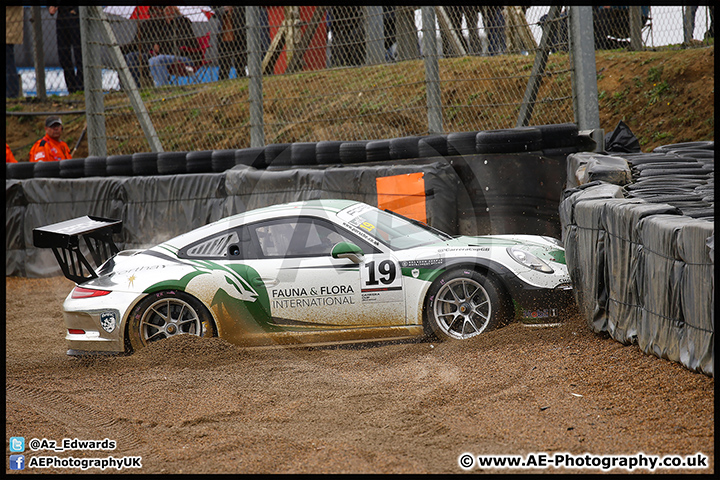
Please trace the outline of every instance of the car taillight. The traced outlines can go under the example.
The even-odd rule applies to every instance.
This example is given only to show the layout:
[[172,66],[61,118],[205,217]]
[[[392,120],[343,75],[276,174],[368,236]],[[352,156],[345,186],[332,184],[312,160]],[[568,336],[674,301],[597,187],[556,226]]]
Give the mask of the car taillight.
[[107,295],[111,293],[111,291],[92,289],[76,286],[72,292],[71,298],[76,299],[80,299]]
[[81,329],[68,329],[68,333],[71,334],[85,334],[85,331]]

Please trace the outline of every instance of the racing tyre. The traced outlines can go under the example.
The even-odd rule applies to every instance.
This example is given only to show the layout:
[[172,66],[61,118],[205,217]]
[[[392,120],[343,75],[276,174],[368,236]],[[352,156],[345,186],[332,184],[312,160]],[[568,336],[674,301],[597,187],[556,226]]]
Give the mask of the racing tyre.
[[539,129],[532,127],[515,127],[517,128],[506,129],[490,130],[478,132],[476,138],[476,151],[480,154],[489,154],[512,153],[536,151],[542,149],[542,134]]
[[234,167],[236,163],[236,149],[224,149],[222,150],[214,150],[211,155],[211,167],[213,172],[217,173],[221,173],[225,171]]
[[512,310],[511,305],[504,294],[494,281],[488,277],[470,269],[459,269],[446,273],[436,280],[429,289],[425,307],[427,316],[426,333],[433,335],[441,340],[451,339],[456,340],[464,340],[490,330],[509,320]]
[[366,160],[369,162],[380,162],[390,160],[390,140],[386,139],[382,139],[378,140],[374,140],[370,141],[366,144]]
[[133,176],[132,161],[132,155],[126,154],[124,155],[116,155],[108,156],[106,160],[106,176]]
[[321,141],[316,144],[316,160],[318,164],[336,164],[340,163],[339,153],[340,145],[344,142],[338,141]]
[[84,176],[87,177],[106,176],[107,162],[107,158],[102,156],[90,156],[85,159],[84,166]]
[[162,175],[181,174],[186,173],[186,158],[187,152],[163,152],[158,154],[157,165],[158,173]]
[[157,166],[158,153],[154,152],[142,152],[140,153],[136,153],[132,155],[132,170],[134,175],[139,176],[143,176],[158,175],[158,164]]
[[409,159],[413,159],[418,158],[418,143],[421,137],[417,136],[410,136],[408,137],[394,138],[390,140],[390,158],[394,160]]
[[541,132],[542,144],[542,148],[543,150],[578,146],[578,137],[579,133],[577,125],[573,123],[564,123],[562,124],[554,124],[542,125],[535,127]]
[[269,169],[273,170],[282,169],[286,169],[292,166],[291,155],[291,143],[282,143],[278,144],[272,144],[266,145],[264,150],[265,160]]
[[424,157],[447,156],[448,154],[447,137],[444,135],[432,135],[422,138],[418,142],[418,157]]
[[34,169],[33,176],[36,178],[56,178],[60,177],[60,165],[58,161],[50,161],[46,162],[35,162],[31,164],[34,165]]
[[207,173],[212,171],[212,158],[213,150],[205,150],[201,151],[192,151],[187,153],[186,158],[186,169],[187,173]]
[[211,316],[199,300],[184,292],[175,290],[169,290],[154,293],[149,295],[135,306],[129,316],[126,339],[131,352],[144,347],[149,343],[181,334],[188,334],[203,337],[212,337],[218,334]]
[[476,139],[477,131],[471,131],[469,132],[454,132],[447,135],[447,147],[448,155],[454,156],[455,155],[472,155],[476,153]]
[[339,148],[339,159],[342,164],[349,164],[362,163],[366,161],[366,149],[367,141],[348,141],[342,143]]
[[251,148],[238,149],[235,153],[235,165],[246,165],[258,169],[262,169],[266,168],[264,149],[264,147],[249,147]]
[[291,144],[291,149],[290,153],[292,165],[317,165],[316,156],[316,142],[295,142]]
[[[19,162],[17,163],[6,163],[6,175],[8,179],[26,179],[33,178],[34,175],[35,165],[36,162]],[[58,164],[59,169],[59,161]]]
[[77,159],[65,159],[59,161],[59,172],[61,178],[80,178],[84,176],[84,168],[85,158],[79,158]]

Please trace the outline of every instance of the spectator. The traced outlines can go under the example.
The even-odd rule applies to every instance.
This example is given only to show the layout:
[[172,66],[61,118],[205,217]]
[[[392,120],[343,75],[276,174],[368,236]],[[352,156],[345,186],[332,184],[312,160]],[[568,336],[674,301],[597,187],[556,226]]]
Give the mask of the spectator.
[[480,7],[482,12],[483,20],[487,34],[488,42],[488,55],[495,55],[504,53],[506,47],[505,36],[505,32],[506,22],[502,10],[502,6],[486,6]]
[[164,10],[164,23],[163,36],[153,47],[153,51],[148,61],[150,72],[156,86],[161,86],[169,84],[171,79],[168,67],[176,63],[193,64],[202,59],[202,51],[198,41],[194,34],[191,21],[183,15],[176,6],[166,6]]
[[329,11],[330,25],[330,29],[332,37],[331,54],[331,66],[352,66],[363,65],[366,52],[364,24],[364,7],[355,5],[353,6],[330,7]]
[[245,76],[245,69],[247,62],[246,40],[245,27],[245,6],[219,6],[213,8],[220,21],[221,27],[218,44],[219,78],[221,80],[229,78],[230,70],[234,65],[236,72],[236,77],[241,77]]
[[[624,48],[628,46],[629,42],[623,39],[630,38],[630,7],[626,6],[592,6],[593,16],[595,49],[609,49]],[[650,6],[641,6],[641,24],[643,27],[649,18]]]
[[59,61],[63,71],[66,84],[69,93],[73,93],[84,90],[80,27],[78,6],[48,6],[48,12],[54,16],[57,12],[56,29],[57,46]]
[[135,81],[136,85],[142,87],[149,86],[151,81],[148,68],[148,61],[152,52],[154,52],[154,46],[159,43],[164,29],[163,11],[163,7],[157,6],[150,6],[148,10],[148,18],[139,20],[135,36],[131,42],[121,47],[124,56],[129,69]]
[[[481,54],[483,50],[478,28],[479,16],[481,14],[488,41],[488,55],[502,54],[505,50],[505,20],[502,10],[503,6],[470,6],[450,7],[445,7],[451,23],[451,27],[462,43],[467,53],[471,55]],[[443,51],[446,55],[454,50],[450,44],[451,40],[445,32],[441,31],[443,46]],[[462,20],[464,16],[469,33],[467,40],[462,33]]]
[[706,40],[710,39],[714,39],[714,6],[709,6],[708,8],[710,19],[710,25],[704,36],[705,41]]
[[[462,23],[463,15],[465,15],[472,41],[473,32],[477,36],[477,28],[473,29],[469,26],[473,20],[473,12],[470,10],[477,7],[451,6],[445,6],[444,8],[450,23],[449,27],[455,34],[462,44],[468,54],[469,53],[468,44],[463,35],[462,30]],[[449,32],[446,32],[445,29],[441,29],[441,38],[443,55],[447,57],[457,50],[454,46],[454,40]],[[475,25],[477,25],[477,11],[474,15]]]
[[6,163],[17,163],[17,161],[14,156],[8,144],[6,142]]
[[20,94],[20,83],[15,62],[15,45],[23,43],[23,6],[6,6],[6,98],[17,98]]
[[549,52],[553,53],[559,51],[568,51],[569,46],[568,29],[568,16],[567,11],[563,9],[556,20],[552,22],[548,22],[548,14],[542,15],[539,19],[538,24],[542,29],[544,34],[547,35],[547,45]]
[[29,162],[50,161],[57,161],[72,158],[70,150],[68,146],[64,141],[60,140],[63,130],[62,119],[58,116],[53,115],[46,118],[45,123],[45,130],[46,134],[31,147],[29,158]]

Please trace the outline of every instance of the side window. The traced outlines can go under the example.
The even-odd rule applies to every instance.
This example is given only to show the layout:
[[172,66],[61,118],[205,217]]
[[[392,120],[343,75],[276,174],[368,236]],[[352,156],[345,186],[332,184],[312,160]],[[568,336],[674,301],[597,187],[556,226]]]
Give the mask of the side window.
[[238,242],[238,236],[236,231],[229,231],[213,237],[199,241],[181,250],[178,255],[182,258],[215,258],[222,257],[227,255],[227,246]]
[[369,253],[376,250],[365,242],[343,231],[330,222],[321,219],[297,217],[259,223],[250,227],[257,239],[262,256],[271,258],[286,257],[330,256],[333,246],[342,241],[353,242]]
[[244,258],[258,258],[257,250],[251,240],[247,227],[242,227],[237,229],[226,231],[221,233],[196,242],[180,250],[177,255],[181,258],[206,259],[212,259],[233,258],[237,259]]

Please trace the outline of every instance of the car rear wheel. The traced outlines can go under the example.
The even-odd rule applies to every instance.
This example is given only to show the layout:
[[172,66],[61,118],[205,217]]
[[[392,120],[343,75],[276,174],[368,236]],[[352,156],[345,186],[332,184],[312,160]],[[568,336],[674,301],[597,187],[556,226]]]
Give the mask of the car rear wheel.
[[128,332],[129,345],[133,351],[145,346],[149,343],[177,335],[188,334],[203,337],[209,337],[216,336],[216,329],[210,315],[202,304],[192,296],[180,291],[163,291],[149,295],[132,310],[128,325]]
[[460,340],[467,339],[492,329],[504,322],[508,318],[510,311],[508,303],[502,291],[491,279],[473,270],[467,269],[461,269],[446,273],[442,276],[432,285],[428,294],[426,306],[427,318],[427,326],[431,333],[441,340],[450,339]]

